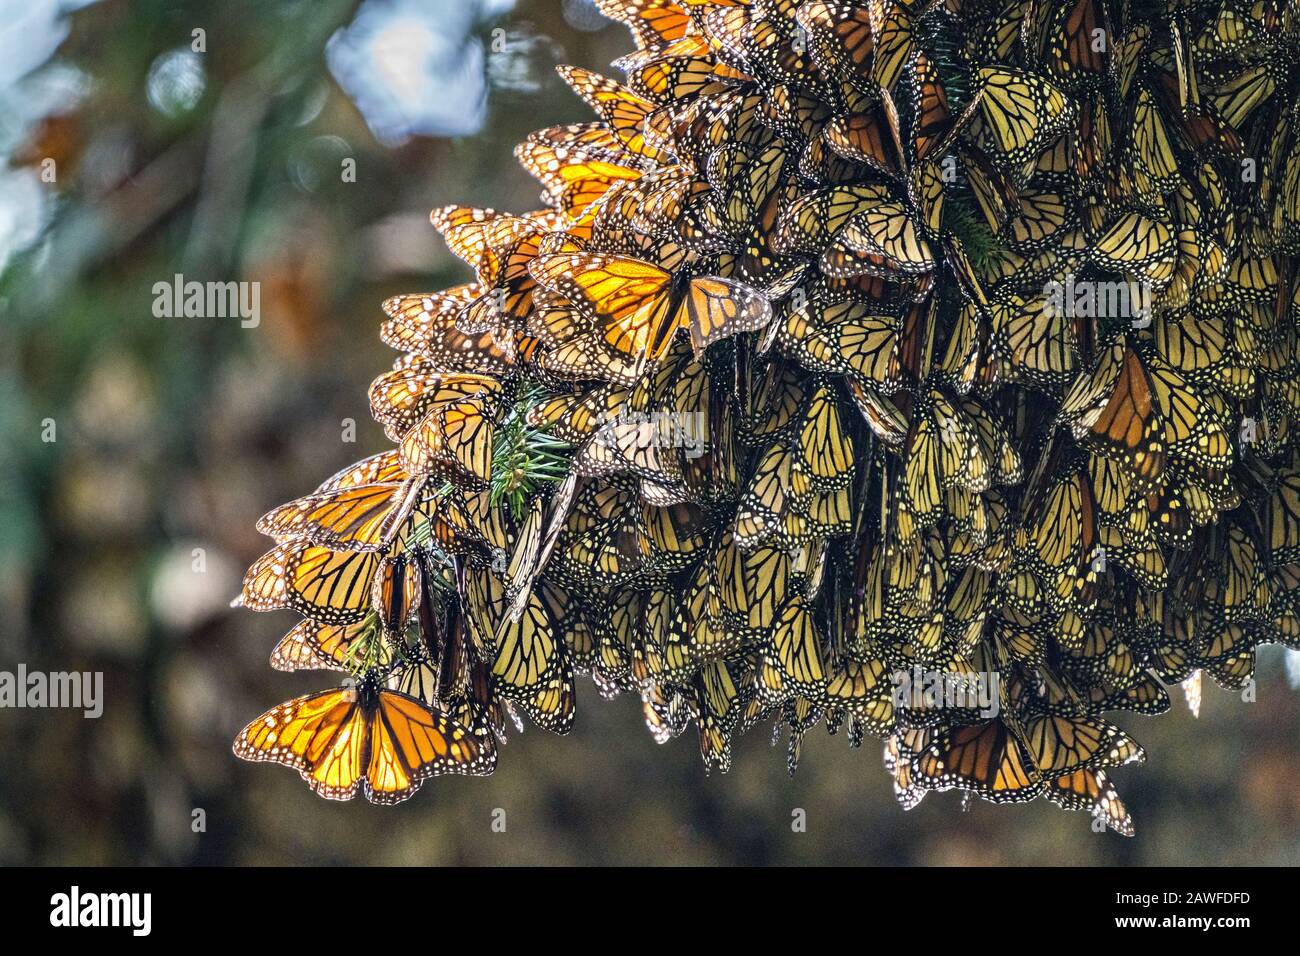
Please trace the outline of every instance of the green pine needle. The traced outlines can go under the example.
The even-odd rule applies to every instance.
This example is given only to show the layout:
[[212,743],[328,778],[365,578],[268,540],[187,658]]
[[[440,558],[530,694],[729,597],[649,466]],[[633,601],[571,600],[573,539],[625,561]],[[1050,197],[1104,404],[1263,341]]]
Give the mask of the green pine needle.
[[973,203],[958,195],[950,195],[945,201],[943,216],[945,228],[957,236],[972,264],[982,270],[988,267],[992,259],[1001,249],[1000,242],[981,213],[973,207]]
[[340,663],[355,677],[359,677],[379,665],[385,644],[377,615],[372,611],[365,617],[361,632],[349,643],[346,653]]
[[948,100],[949,108],[954,116],[959,115],[970,99],[971,74],[957,64],[963,63],[958,19],[937,10],[914,26],[914,40],[923,49],[932,65],[938,73]]
[[522,518],[527,505],[541,485],[561,481],[568,472],[568,460],[564,453],[571,446],[528,424],[527,414],[543,393],[539,386],[524,390],[495,432],[489,484],[490,500],[494,506],[504,501],[517,521]]

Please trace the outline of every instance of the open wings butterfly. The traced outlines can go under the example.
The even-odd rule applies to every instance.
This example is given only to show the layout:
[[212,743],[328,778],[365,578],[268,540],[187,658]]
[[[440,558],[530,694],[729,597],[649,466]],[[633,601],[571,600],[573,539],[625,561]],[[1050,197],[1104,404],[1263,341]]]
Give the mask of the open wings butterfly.
[[608,346],[620,352],[654,361],[666,353],[678,329],[687,329],[697,353],[720,338],[764,328],[773,316],[771,305],[763,294],[743,283],[714,276],[690,277],[686,272],[671,273],[651,263],[621,256],[580,253],[539,256],[531,266],[538,281],[574,303],[597,323]]
[[277,706],[250,723],[235,740],[233,751],[244,760],[277,762],[296,769],[318,794],[332,800],[349,800],[361,790],[372,803],[393,804],[410,798],[426,778],[445,774],[488,775],[495,767],[495,746],[490,736],[477,737],[447,716],[404,694],[380,688],[369,675],[356,687],[344,687],[300,697]]

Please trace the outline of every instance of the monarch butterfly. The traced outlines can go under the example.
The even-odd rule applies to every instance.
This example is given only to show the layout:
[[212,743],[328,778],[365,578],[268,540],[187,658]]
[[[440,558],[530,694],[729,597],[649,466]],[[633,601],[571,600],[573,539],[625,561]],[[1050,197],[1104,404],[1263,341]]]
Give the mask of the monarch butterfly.
[[1168,225],[1134,211],[1120,216],[1090,245],[1090,256],[1097,265],[1104,269],[1127,272],[1150,273],[1158,266],[1172,262],[1176,249],[1176,237]]
[[962,410],[938,390],[932,390],[925,400],[918,404],[910,433],[908,453],[904,467],[904,500],[909,511],[925,527],[939,520],[944,508],[944,493],[951,488],[959,488],[971,494],[986,491],[995,469],[986,456],[978,429]]
[[446,404],[483,395],[493,396],[500,393],[502,384],[488,375],[443,373],[418,359],[379,376],[370,386],[371,414],[393,438],[399,437],[433,409]]
[[1167,712],[1171,706],[1168,694],[1160,683],[1147,674],[1143,674],[1136,682],[1120,690],[1111,690],[1104,681],[1089,691],[1090,708],[1096,712],[1118,710],[1132,711],[1141,714],[1154,715]]
[[1099,718],[1058,715],[1041,715],[1028,718],[1025,723],[1025,743],[1038,770],[1049,777],[1087,767],[1116,766],[1145,759],[1142,749],[1120,729]]
[[911,769],[918,783],[935,790],[958,788],[972,792],[993,803],[1024,802],[1033,799],[1043,791],[1044,780],[1009,725],[999,717],[978,723],[961,725],[942,732],[911,760]]
[[710,156],[710,176],[717,194],[716,203],[721,213],[720,225],[730,234],[739,235],[750,226],[768,199],[779,187],[787,159],[785,147],[779,143],[760,150],[738,145],[734,148],[722,147]]
[[549,200],[567,224],[569,238],[561,241],[563,248],[557,249],[548,246],[548,253],[582,247],[583,243],[579,241],[589,234],[594,234],[594,221],[606,206],[614,201],[613,197],[619,196],[623,187],[638,181],[621,174],[611,175],[588,166],[578,167],[581,174],[557,184],[557,190],[549,195]]
[[245,760],[277,762],[296,769],[315,792],[330,800],[350,800],[360,790],[372,803],[396,804],[410,798],[428,777],[446,774],[487,775],[495,768],[495,748],[491,736],[477,737],[445,715],[404,694],[380,688],[373,672],[361,679],[357,685],[299,697],[275,707],[247,725],[234,742],[234,753]]
[[719,59],[742,73],[767,76],[773,82],[783,84],[801,80],[815,87],[820,85],[807,50],[803,46],[792,41],[792,24],[777,16],[765,16],[763,11],[741,5],[715,11],[707,15],[706,24],[711,40],[717,47]]
[[528,688],[538,683],[550,670],[561,651],[554,634],[553,623],[547,610],[536,595],[531,596],[520,619],[512,623],[507,613],[508,600],[505,588],[485,566],[472,566],[465,574],[467,618],[478,644],[493,651],[492,671],[495,677],[512,688]]
[[404,550],[383,558],[372,584],[372,595],[371,602],[383,631],[387,635],[401,636],[417,605],[425,593],[422,567],[418,554],[410,556]]
[[591,323],[585,320],[575,309],[565,306],[552,306],[537,312],[529,322],[545,349],[538,359],[539,368],[556,378],[574,381],[599,379],[620,385],[632,385],[638,380],[639,367],[626,356],[621,356],[606,347]]
[[1248,115],[1272,95],[1277,85],[1273,72],[1266,64],[1249,68],[1217,85],[1210,93],[1210,99],[1229,127],[1238,128],[1243,126]]
[[528,717],[541,728],[557,735],[566,735],[572,728],[576,713],[575,704],[573,662],[566,654],[556,671],[531,693],[521,697],[518,703]]
[[1077,436],[1092,443],[1100,453],[1119,460],[1127,465],[1135,477],[1148,485],[1156,480],[1164,469],[1167,452],[1164,433],[1150,379],[1138,353],[1118,340],[1104,351],[1095,370],[1077,377],[1061,408],[1061,418],[1071,422]]
[[472,564],[465,572],[462,599],[467,610],[466,619],[478,645],[487,649],[492,687],[499,693],[518,704],[540,726],[558,734],[566,734],[572,726],[574,707],[572,663],[566,648],[556,633],[556,615],[538,588],[530,589],[518,620],[511,619],[507,589],[486,566]]
[[565,82],[599,114],[608,128],[628,152],[645,158],[656,164],[666,165],[672,162],[672,156],[668,151],[647,141],[644,124],[655,108],[654,104],[642,98],[614,81],[593,72],[572,66],[561,66],[557,69]]
[[639,48],[651,47],[680,39],[690,31],[692,22],[687,12],[682,9],[682,5],[672,0],[595,0],[597,8],[606,16],[628,26]]
[[493,253],[488,242],[490,224],[497,220],[511,217],[492,209],[450,205],[434,209],[430,215],[431,222],[442,236],[452,253],[480,273],[491,269]]
[[772,643],[773,663],[782,675],[796,691],[809,696],[823,694],[826,689],[826,672],[822,657],[821,638],[811,613],[800,596],[796,595],[783,607],[773,629]]
[[731,764],[730,736],[741,720],[745,702],[741,689],[743,683],[740,665],[729,665],[722,660],[703,665],[695,681],[694,694],[701,753],[707,768],[717,767],[721,772],[727,772]]
[[1300,563],[1300,472],[1290,468],[1277,474],[1273,479],[1274,489],[1269,499],[1265,520],[1266,538],[1272,560],[1279,564],[1291,564]]
[[611,696],[632,686],[633,650],[637,640],[636,630],[643,612],[643,593],[634,591],[624,591],[614,596],[598,618],[597,631],[599,643],[592,671],[593,680],[604,695]]
[[674,167],[647,180],[638,202],[630,214],[628,224],[636,231],[646,235],[660,237],[671,235],[678,229],[692,199],[702,196],[711,196],[710,186],[705,181],[691,176],[684,170]]
[[374,640],[376,634],[373,620],[367,618],[350,624],[326,625],[310,619],[302,621],[281,638],[271,656],[270,663],[274,669],[283,671],[318,670],[352,671],[366,660],[366,653],[372,649],[380,655],[374,662],[380,666],[387,665],[392,657],[383,641]]
[[1002,237],[1022,253],[1031,254],[1053,243],[1061,232],[1067,231],[1076,225],[1076,218],[1062,195],[1044,190],[1027,189],[1019,196],[1019,210],[1013,214],[1002,230]]
[[320,484],[315,490],[314,494],[323,494],[361,485],[401,482],[409,477],[401,466],[396,449],[389,449],[347,466]]
[[1073,468],[1063,468],[1054,477],[1042,497],[1027,511],[1025,533],[1017,558],[1031,568],[1045,590],[1047,599],[1059,609],[1072,608],[1087,602],[1096,573],[1091,563],[1096,559],[1097,523],[1096,503],[1086,476]]
[[871,13],[866,7],[833,2],[809,2],[801,5],[796,14],[799,24],[811,35],[813,52],[822,71],[853,82],[863,82],[869,78],[876,53],[876,31]]
[[811,370],[859,376],[867,384],[893,385],[893,361],[898,340],[898,320],[895,316],[878,314],[874,303],[852,296],[819,292],[811,297],[805,296],[802,306],[788,306],[782,321],[773,324],[772,333],[776,340],[798,357],[802,365]]
[[338,550],[372,551],[387,550],[424,496],[425,479],[408,478],[401,482],[356,485],[304,497],[280,506],[259,519],[256,529],[282,543],[295,540]]
[[912,768],[912,760],[916,753],[929,744],[929,731],[922,729],[890,732],[885,738],[883,757],[886,770],[893,780],[895,797],[904,810],[910,810],[917,806],[928,792],[926,788],[915,783]]
[[825,698],[829,705],[842,707],[852,715],[857,726],[878,735],[886,734],[893,729],[895,721],[892,685],[887,678],[886,664],[880,659],[859,660],[844,657],[828,672],[825,690]]
[[708,544],[707,528],[702,507],[693,501],[688,482],[678,485],[670,486],[642,480],[640,487],[644,525],[649,543],[656,556],[656,565],[664,570],[679,570]]
[[[744,240],[744,250],[738,257],[732,256],[729,274],[736,275],[762,288],[775,300],[796,287],[809,268],[807,264],[778,253],[772,247],[774,228],[782,207],[789,199],[796,187],[788,182],[772,192],[756,216]],[[729,257],[724,253],[720,260],[721,265],[726,265]]]
[[778,442],[767,451],[756,466],[749,487],[742,498],[736,513],[734,532],[741,545],[748,548],[763,542],[785,530],[784,520],[791,506],[787,500],[787,490],[790,486],[793,455],[788,443]]
[[683,271],[674,275],[648,262],[613,255],[577,254],[542,256],[534,260],[532,268],[537,280],[584,309],[601,328],[606,344],[621,353],[654,362],[666,353],[678,329],[687,329],[697,353],[720,338],[763,328],[772,318],[771,305],[763,294],[741,282],[708,276],[693,278]]
[[1100,93],[1081,99],[1079,123],[1067,133],[1066,139],[1072,146],[1071,167],[1080,180],[1088,182],[1103,169],[1110,155],[1112,144],[1112,133],[1104,99]]
[[503,340],[495,329],[471,335],[461,328],[457,322],[464,311],[484,294],[480,286],[470,284],[440,293],[395,296],[384,301],[383,307],[388,319],[381,328],[381,340],[401,352],[416,353],[432,371],[479,373],[493,375],[503,374],[514,364],[517,350],[510,339]]
[[890,200],[888,189],[878,184],[847,186],[832,186],[801,196],[780,212],[772,242],[772,249],[779,254],[810,255],[821,253],[848,220],[870,207]]
[[[583,210],[571,202],[565,203],[563,199],[573,184],[599,183],[603,193],[618,183],[640,180],[645,171],[632,155],[623,152],[620,143],[597,125],[553,128],[535,133],[515,150],[516,160],[543,185],[550,200],[559,204],[570,219]],[[601,138],[594,142],[592,130]],[[535,245],[525,253],[536,253]]]
[[1019,208],[1019,199],[1011,179],[991,162],[983,151],[976,146],[964,143],[959,151],[966,173],[967,181],[978,208],[993,232],[998,233]]
[[713,558],[712,566],[721,610],[725,618],[739,628],[756,630],[765,627],[776,618],[778,605],[788,590],[793,565],[790,557],[778,548],[764,546],[747,553],[742,552],[734,535],[724,533]]
[[[518,620],[526,604],[526,598],[534,583],[544,561],[543,548],[543,530],[544,510],[543,501],[539,497],[533,501],[514,541],[504,573],[506,599],[508,603],[507,614],[513,620]],[[571,492],[577,477],[571,475],[567,482]]]
[[780,137],[793,143],[806,144],[815,139],[833,113],[826,101],[798,86],[783,83],[772,86],[762,107],[760,119]]
[[799,454],[794,467],[805,470],[811,485],[824,488],[841,486],[852,478],[854,471],[854,446],[851,436],[845,428],[839,412],[839,405],[827,387],[821,385],[810,398],[804,421],[799,432],[797,447]]
[[1020,456],[1008,433],[986,408],[976,401],[968,399],[960,402],[960,408],[973,425],[983,459],[987,462],[991,483],[1002,485],[1017,484],[1021,479],[1023,470]]
[[585,477],[591,477],[622,472],[635,474],[643,478],[671,485],[679,483],[682,477],[681,467],[676,451],[670,446],[675,442],[703,436],[671,435],[675,426],[647,416],[629,421],[616,420],[603,424],[575,455],[572,461],[573,473]]
[[[684,263],[693,264],[703,256],[734,249],[734,241],[727,233],[727,225],[717,197],[704,179],[678,174],[658,177],[628,221],[634,231],[654,241],[627,247],[632,254],[654,260],[667,272]],[[663,243],[657,249],[652,242]]]
[[866,274],[886,277],[915,276],[932,272],[935,267],[934,255],[919,226],[902,203],[884,202],[867,209],[847,221],[822,256],[820,264],[823,272],[831,277],[844,277]]
[[710,42],[699,35],[686,35],[651,53],[646,51],[623,58],[619,64],[628,71],[629,85],[635,93],[659,104],[674,103],[699,96],[707,96],[727,90],[726,80],[743,79],[743,75],[716,62]]
[[359,621],[369,613],[372,583],[383,556],[376,551],[342,551],[291,541],[276,546],[251,566],[245,576],[240,601],[252,610],[260,611],[289,608],[325,624],[345,624]]
[[1044,5],[1043,43],[1046,62],[1054,75],[1071,89],[1101,84],[1109,68],[1114,38],[1104,0],[1073,0],[1059,7]]
[[1131,837],[1136,833],[1132,818],[1104,771],[1084,768],[1048,780],[1044,795],[1047,799],[1070,810],[1086,809],[1092,812],[1095,817],[1105,822],[1106,826],[1124,836]]
[[993,333],[992,350],[1001,356],[1006,366],[1015,378],[1053,390],[1068,382],[1075,371],[1079,360],[1072,324],[1062,310],[1057,308],[1044,296],[1027,299],[1012,295],[1007,301],[994,304],[991,308]]
[[427,644],[423,642],[415,645],[404,644],[398,661],[388,672],[384,685],[387,689],[394,690],[420,701],[430,707],[441,708],[449,715],[475,733],[480,731],[472,722],[461,721],[452,704],[452,694],[441,696],[440,680],[441,674],[440,661],[432,655],[441,651],[442,637],[436,634]]
[[606,421],[617,420],[630,395],[627,388],[607,383],[570,394],[561,394],[532,406],[527,413],[528,422],[535,428],[543,430],[560,440],[573,445],[581,444],[596,432]]
[[881,105],[864,112],[835,115],[826,125],[824,135],[826,144],[838,155],[853,162],[865,164],[892,177],[899,177],[903,171],[902,154],[891,123],[891,117],[882,101]]
[[646,136],[656,145],[671,145],[678,155],[679,161],[701,167],[708,152],[728,142],[750,146],[760,146],[770,141],[772,133],[760,120],[766,103],[764,95],[757,91],[742,88],[723,91],[709,97],[697,99],[686,104],[659,107],[644,120]]
[[1150,178],[1158,189],[1165,191],[1175,188],[1181,178],[1178,171],[1178,158],[1175,154],[1167,129],[1151,93],[1143,88],[1136,98],[1134,107],[1133,138],[1132,150],[1137,167]]
[[980,93],[980,111],[994,148],[1010,167],[1016,167],[1033,158],[1047,146],[1049,142],[1064,131],[1074,116],[1075,108],[1062,91],[1045,78],[1016,69],[985,67],[976,71],[977,88]]
[[495,403],[480,396],[441,402],[402,437],[400,447],[401,460],[406,468],[416,475],[429,475],[450,469],[483,483],[489,482],[495,435],[494,427]]
[[1146,588],[1162,588],[1168,586],[1168,567],[1161,545],[1161,539],[1155,533],[1149,510],[1144,507],[1135,507],[1126,515],[1114,519],[1100,518],[1098,526],[1098,545],[1107,558],[1126,570]]
[[666,743],[678,736],[688,727],[691,717],[686,697],[680,690],[668,688],[652,683],[643,693],[643,715],[647,727],[658,744]]

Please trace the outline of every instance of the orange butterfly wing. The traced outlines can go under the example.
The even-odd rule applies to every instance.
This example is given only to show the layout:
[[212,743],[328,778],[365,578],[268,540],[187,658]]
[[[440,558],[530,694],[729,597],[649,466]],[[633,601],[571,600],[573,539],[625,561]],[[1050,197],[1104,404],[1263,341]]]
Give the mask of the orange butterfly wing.
[[663,343],[672,336],[665,333],[665,326],[674,317],[670,314],[672,275],[651,263],[621,256],[578,253],[541,256],[533,263],[534,275],[538,282],[570,300],[600,325],[605,342],[617,351],[636,357],[646,353],[653,342]]
[[347,671],[359,651],[359,642],[370,631],[370,624],[365,621],[342,625],[327,625],[308,619],[300,622],[279,640],[269,662],[274,669],[282,671],[317,670]]
[[682,307],[683,314],[679,321],[688,328],[697,355],[711,343],[722,338],[745,332],[756,331],[767,326],[773,318],[773,310],[766,296],[744,283],[710,276],[693,279]]
[[349,623],[361,620],[369,612],[371,585],[381,558],[377,551],[341,551],[295,542],[287,542],[274,548],[255,562],[246,574],[240,599],[245,607],[258,611],[289,608],[323,623]]
[[372,802],[384,804],[398,803],[410,797],[426,778],[445,774],[489,775],[495,767],[495,746],[490,736],[476,737],[459,724],[415,699],[394,691],[379,691],[377,707],[370,719],[369,759],[365,780],[365,794]]
[[623,23],[629,27],[639,48],[643,48],[682,39],[691,27],[692,23],[686,12],[672,0],[595,0],[597,8],[606,16]]
[[1091,435],[1107,450],[1120,452],[1143,480],[1152,481],[1163,472],[1166,454],[1148,374],[1138,354],[1133,349],[1127,349],[1120,373],[1108,402],[1091,426]]
[[280,506],[259,519],[256,529],[280,542],[298,540],[325,547],[353,550],[380,550],[386,547],[413,507],[423,481],[409,478],[406,482],[352,486],[329,492],[310,495]]
[[245,760],[279,763],[297,770],[314,791],[326,799],[349,800],[357,793],[364,770],[368,728],[354,689],[338,688],[333,690],[299,697],[274,707],[245,727],[233,744],[235,754]]
[[398,691],[342,688],[299,697],[271,709],[245,727],[234,742],[234,753],[245,760],[279,763],[297,770],[314,791],[327,799],[349,800],[362,788],[371,802],[393,804],[409,798],[426,778],[448,773],[486,775],[495,767],[495,747],[490,737],[476,737],[455,721]]
[[997,718],[980,723],[958,726],[943,734],[914,759],[913,768],[929,787],[942,790],[954,787],[972,791],[993,802],[1020,802],[1032,799],[1042,790],[1042,779],[1023,752],[1006,724]]

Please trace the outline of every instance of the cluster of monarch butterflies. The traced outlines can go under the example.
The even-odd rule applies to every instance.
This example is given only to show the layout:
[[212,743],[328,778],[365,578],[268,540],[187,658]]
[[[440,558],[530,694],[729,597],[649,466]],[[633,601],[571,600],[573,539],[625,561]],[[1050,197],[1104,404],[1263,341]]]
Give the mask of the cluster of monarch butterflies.
[[[381,336],[403,355],[370,389],[373,414],[396,444],[261,519],[276,546],[249,571],[241,601],[253,609],[292,608],[306,617],[275,649],[273,666],[343,671],[344,687],[285,703],[248,725],[234,746],[240,757],[290,764],[323,796],[397,802],[435,773],[489,773],[508,724],[566,733],[574,718],[574,673],[589,672],[601,695],[640,694],[648,727],[661,743],[695,725],[706,766],[727,770],[734,736],[764,720],[788,737],[792,771],[805,733],[819,722],[857,746],[868,733],[884,740],[885,764],[903,806],[952,788],[998,803],[1046,798],[1131,835],[1132,821],[1107,774],[1144,753],[1107,715],[1164,713],[1174,684],[1198,699],[1202,674],[1229,688],[1248,681],[1260,642],[1300,643],[1300,404],[1296,327],[1300,314],[1300,1],[1278,0],[596,0],[600,9],[631,28],[637,50],[617,62],[622,81],[570,66],[560,73],[599,119],[535,132],[516,154],[543,186],[544,208],[523,216],[458,206],[434,211],[433,223],[475,277],[457,289],[390,299]],[[924,672],[951,685],[996,675],[991,708],[959,695],[895,694],[895,674]],[[521,431],[562,451],[563,468],[538,476],[502,443]]]

